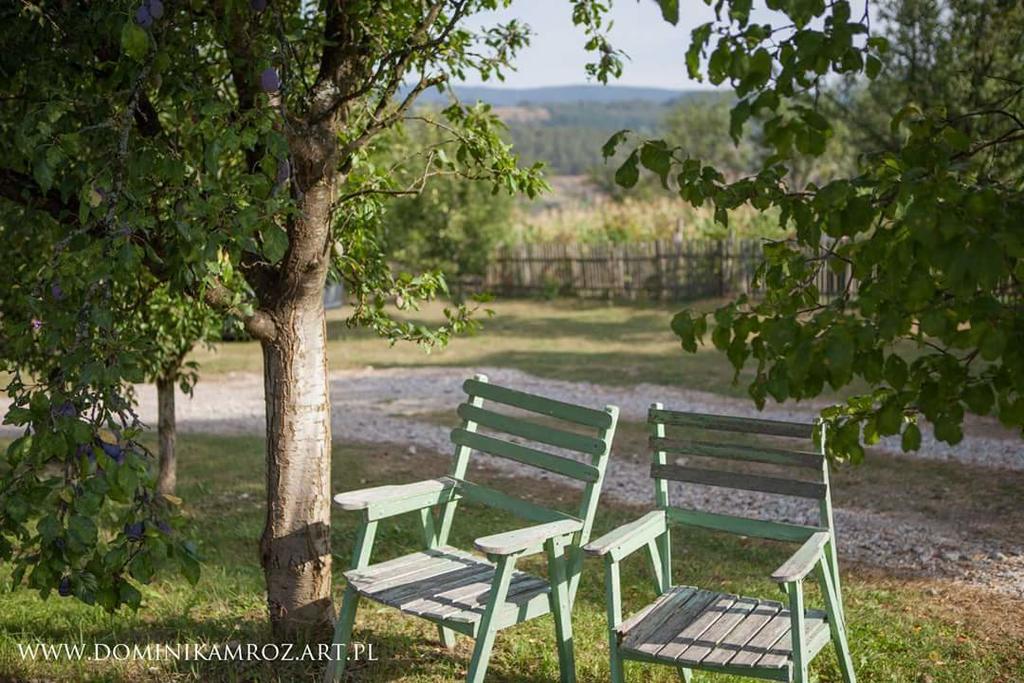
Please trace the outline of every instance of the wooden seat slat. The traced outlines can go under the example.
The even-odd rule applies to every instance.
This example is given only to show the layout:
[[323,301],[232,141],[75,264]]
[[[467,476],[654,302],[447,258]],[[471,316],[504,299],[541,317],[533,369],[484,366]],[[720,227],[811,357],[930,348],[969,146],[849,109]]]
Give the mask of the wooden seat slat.
[[766,624],[780,611],[781,605],[778,603],[755,600],[755,605],[751,611],[725,635],[711,652],[707,653],[702,662],[707,665],[716,666],[724,666],[737,654],[741,651],[760,630]]
[[[792,663],[792,647],[789,632],[791,622],[789,609],[780,603],[686,587],[672,589],[660,598],[655,609],[644,612],[640,618],[623,625],[620,648],[628,657],[631,652],[650,659],[686,666],[724,667],[773,670],[784,669]],[[829,630],[824,613],[816,610],[806,610],[805,620],[809,643],[815,653],[825,643],[821,635]]]
[[692,636],[691,641],[686,648],[676,655],[676,660],[682,663],[693,664],[701,663],[712,653],[719,649],[732,631],[746,620],[757,606],[758,600],[743,597],[737,599],[720,613],[715,621],[702,633],[697,636]]
[[[391,561],[391,567],[404,567],[405,573],[383,577],[352,572],[346,573],[353,587],[362,595],[407,613],[439,619],[454,619],[460,621],[477,621],[483,616],[495,572],[495,565],[486,560],[449,546],[433,550],[415,553]],[[520,604],[550,589],[545,580],[520,571],[514,571],[506,601],[514,605]]]

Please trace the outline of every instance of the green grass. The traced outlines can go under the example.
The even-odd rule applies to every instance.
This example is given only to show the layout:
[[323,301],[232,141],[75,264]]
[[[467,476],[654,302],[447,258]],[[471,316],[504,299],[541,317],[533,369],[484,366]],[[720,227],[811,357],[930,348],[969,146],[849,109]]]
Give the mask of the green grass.
[[[194,590],[182,579],[169,577],[144,588],[145,607],[137,613],[122,612],[112,617],[67,598],[42,601],[26,589],[10,592],[5,569],[0,569],[0,680],[132,680],[273,681],[312,680],[319,672],[318,665],[197,662],[193,664],[110,662],[44,664],[21,660],[16,644],[36,641],[101,643],[134,642],[267,642],[262,573],[257,562],[257,542],[263,522],[263,447],[259,438],[185,436],[180,443],[180,492],[195,528],[206,563],[200,585]],[[875,572],[847,566],[843,576],[854,661],[861,681],[1015,681],[1024,676],[1024,644],[1018,618],[992,610],[992,597],[925,582],[881,576]],[[463,676],[471,642],[461,637],[453,654],[439,649],[433,626],[369,605],[358,612],[356,639],[373,644],[379,661],[353,668],[355,680],[446,681]],[[676,534],[676,581],[778,599],[778,589],[765,578],[786,557],[789,547],[700,533]],[[444,471],[448,458],[424,453],[414,456],[395,446],[336,447],[333,483],[335,490],[420,479]],[[499,634],[489,681],[557,681],[552,621],[549,616]],[[586,563],[574,617],[579,680],[608,680],[601,564],[591,560]],[[453,543],[468,548],[476,536],[512,527],[512,519],[466,505],[456,525]],[[377,543],[380,559],[417,549],[419,535],[410,518],[382,525]],[[482,473],[481,481],[551,505],[573,493],[543,482],[510,479]],[[623,565],[625,605],[634,609],[653,599],[652,583],[642,560]],[[333,527],[334,552],[346,557],[351,548],[356,517],[336,512]],[[595,525],[597,534],[634,517],[640,510],[603,503]],[[675,681],[671,669],[628,664],[627,677],[633,681]],[[834,655],[827,649],[812,666],[819,681],[839,681]],[[543,573],[543,564],[534,557],[522,563],[527,569]],[[341,582],[342,563],[335,563],[336,591]],[[698,675],[697,681],[728,680]],[[1019,608],[1007,600],[1005,610]]]

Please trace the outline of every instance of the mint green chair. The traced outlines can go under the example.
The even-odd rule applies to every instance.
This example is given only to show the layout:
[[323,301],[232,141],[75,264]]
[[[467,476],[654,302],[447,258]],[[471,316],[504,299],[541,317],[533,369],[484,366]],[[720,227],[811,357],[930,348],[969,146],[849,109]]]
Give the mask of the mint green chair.
[[[798,683],[808,683],[808,663],[831,640],[836,649],[844,682],[856,683],[847,641],[837,562],[827,462],[821,453],[779,447],[774,441],[801,439],[806,449],[815,427],[808,424],[708,415],[664,410],[661,404],[653,404],[648,418],[656,510],[586,545],[586,553],[604,558],[612,682],[624,682],[624,659],[673,665],[687,682],[695,670]],[[672,583],[670,538],[673,525],[703,528],[745,536],[803,544],[771,577],[786,593],[786,603]],[[817,501],[819,513],[816,527],[673,507],[669,500],[669,481],[801,497]],[[656,601],[623,622],[618,562],[645,547],[660,595]],[[827,610],[805,609],[803,582],[812,572],[819,583]],[[750,472],[752,463],[762,463],[787,473],[780,477]],[[732,433],[732,440],[724,443],[714,436],[694,438],[694,430],[709,434]],[[688,457],[685,464],[668,463],[668,455]]]
[[[597,410],[493,385],[481,374],[463,384],[468,400],[456,409],[464,423],[450,434],[455,450],[450,476],[410,484],[372,488],[338,494],[333,501],[343,510],[358,511],[362,516],[334,638],[341,659],[330,664],[325,679],[338,680],[342,675],[359,599],[367,598],[437,624],[443,645],[452,648],[456,632],[476,639],[466,680],[475,683],[483,681],[497,632],[551,612],[554,618],[562,682],[576,680],[570,614],[578,586],[584,544],[589,538],[617,420],[618,409],[611,406]],[[577,507],[570,513],[549,508],[467,480],[467,468],[472,451],[491,454],[584,482]],[[512,513],[535,525],[475,539],[475,548],[487,558],[448,545],[449,536],[460,499]],[[425,550],[376,564],[370,562],[374,536],[380,520],[415,511],[422,524]],[[547,555],[548,579],[542,579],[514,569],[518,558],[540,553]],[[557,421],[557,426],[498,411],[493,407],[508,408]],[[575,452],[579,459],[551,453],[550,447]]]

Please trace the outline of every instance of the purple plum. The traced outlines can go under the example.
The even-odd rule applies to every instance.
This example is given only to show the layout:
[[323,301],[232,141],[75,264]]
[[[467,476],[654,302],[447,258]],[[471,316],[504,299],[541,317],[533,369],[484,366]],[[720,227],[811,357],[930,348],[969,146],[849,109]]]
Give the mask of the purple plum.
[[104,452],[112,459],[119,464],[123,462],[124,458],[124,450],[118,445],[105,442],[101,442],[101,446]]
[[59,283],[53,283],[51,286],[51,295],[53,299],[59,301],[64,298],[64,293]]
[[74,405],[70,401],[66,401],[59,406],[52,407],[53,416],[64,417],[76,417],[78,413]]
[[170,525],[164,520],[160,520],[157,524],[157,528],[163,533],[168,535],[172,533],[172,529]]
[[153,23],[153,17],[147,5],[141,5],[137,10],[135,14],[135,19],[138,25],[144,28],[149,28]]
[[70,577],[64,576],[61,580],[58,587],[58,591],[59,595],[63,597],[67,597],[72,595],[72,589]]
[[262,12],[266,9],[267,5],[267,0],[251,0],[250,5],[252,10],[258,13]]
[[281,85],[281,81],[276,69],[272,67],[269,67],[261,73],[260,80],[261,88],[266,92],[275,92],[279,90]]
[[145,529],[145,523],[140,521],[141,522],[129,523],[124,526],[124,532],[129,541],[136,542],[141,541],[143,537]]
[[149,0],[148,7],[149,13],[154,20],[159,20],[164,15],[164,6],[162,0]]
[[83,456],[87,457],[89,461],[93,461],[94,462],[96,458],[94,450],[92,444],[79,444],[76,449],[76,455],[80,457]]

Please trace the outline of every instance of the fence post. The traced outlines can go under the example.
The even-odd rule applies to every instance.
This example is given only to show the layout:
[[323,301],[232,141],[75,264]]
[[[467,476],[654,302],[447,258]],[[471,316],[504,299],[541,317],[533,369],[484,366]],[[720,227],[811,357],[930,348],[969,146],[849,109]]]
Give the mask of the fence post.
[[726,238],[718,240],[717,247],[717,259],[719,286],[719,296],[723,297],[727,294],[726,287],[726,278],[725,273],[727,253],[726,244]]

